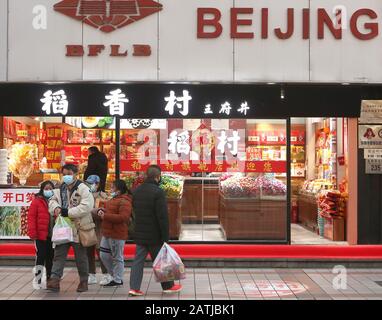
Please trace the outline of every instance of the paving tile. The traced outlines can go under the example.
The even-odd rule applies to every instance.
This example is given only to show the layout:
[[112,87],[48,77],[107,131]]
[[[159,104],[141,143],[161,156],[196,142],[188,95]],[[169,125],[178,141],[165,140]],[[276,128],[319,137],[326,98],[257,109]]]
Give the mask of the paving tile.
[[188,269],[187,279],[181,282],[183,289],[181,293],[173,295],[164,295],[160,286],[154,278],[150,267],[145,270],[141,289],[147,294],[143,297],[128,297],[130,271],[125,272],[124,279],[127,285],[120,288],[104,288],[98,285],[89,286],[89,291],[81,294],[76,293],[76,289],[79,281],[77,270],[73,268],[65,268],[63,278],[61,282],[61,291],[57,293],[51,293],[44,290],[34,290],[31,283],[32,279],[31,268],[19,267],[8,268],[0,266],[0,300],[134,300],[193,300],[197,299],[210,300],[296,300],[382,300],[382,288],[374,282],[382,280],[382,269],[348,269],[347,288],[336,290],[332,285],[334,275],[330,268],[310,269],[233,268],[228,269],[218,268]]

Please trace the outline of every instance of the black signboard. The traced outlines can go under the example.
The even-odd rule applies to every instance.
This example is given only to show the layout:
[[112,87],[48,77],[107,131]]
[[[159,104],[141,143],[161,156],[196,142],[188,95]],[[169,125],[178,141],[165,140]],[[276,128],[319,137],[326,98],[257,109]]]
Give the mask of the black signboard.
[[275,118],[302,117],[359,117],[361,100],[373,96],[382,91],[378,85],[372,88],[361,85],[323,84],[250,84],[184,83],[153,83],[97,82],[37,83],[18,83],[2,82],[0,86],[0,116],[102,116],[117,115],[123,118],[155,118],[159,119],[170,118]]

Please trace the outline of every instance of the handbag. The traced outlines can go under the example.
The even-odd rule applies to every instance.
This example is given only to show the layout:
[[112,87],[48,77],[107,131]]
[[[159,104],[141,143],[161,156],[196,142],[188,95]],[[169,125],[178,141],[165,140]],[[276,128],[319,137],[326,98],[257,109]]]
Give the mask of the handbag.
[[84,227],[80,226],[78,230],[79,239],[82,246],[86,248],[91,247],[97,244],[98,240],[95,229],[95,225],[96,224],[92,223]]

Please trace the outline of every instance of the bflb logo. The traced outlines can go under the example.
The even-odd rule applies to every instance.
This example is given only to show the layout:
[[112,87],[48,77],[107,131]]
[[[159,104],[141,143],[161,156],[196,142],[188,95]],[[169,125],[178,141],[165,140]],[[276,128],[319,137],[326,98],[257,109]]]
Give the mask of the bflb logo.
[[[163,7],[160,3],[150,0],[64,0],[54,5],[54,10],[72,18],[76,19],[105,33],[109,33],[129,25],[157,12],[161,11]],[[104,44],[90,44],[86,47],[81,44],[70,44],[66,46],[66,57],[83,57],[87,52],[87,56],[92,57],[100,55],[106,48]],[[147,44],[132,44],[132,56],[137,57],[147,57],[151,56],[151,46]],[[109,47],[109,55],[112,57],[124,57],[128,56],[130,50],[124,49],[118,44],[111,44]]]
[[97,29],[106,33],[109,33],[145,18],[146,17],[162,10],[163,6],[159,3],[151,0],[64,0],[54,5],[54,10],[75,19],[83,22]]

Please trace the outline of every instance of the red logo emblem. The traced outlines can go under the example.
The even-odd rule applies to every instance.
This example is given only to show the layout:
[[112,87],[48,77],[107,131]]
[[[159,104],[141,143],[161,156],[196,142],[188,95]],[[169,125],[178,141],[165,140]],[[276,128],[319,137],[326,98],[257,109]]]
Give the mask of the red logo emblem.
[[150,15],[161,11],[163,7],[160,3],[150,0],[64,0],[54,5],[54,10],[87,24],[104,32],[108,33],[140,20]]

